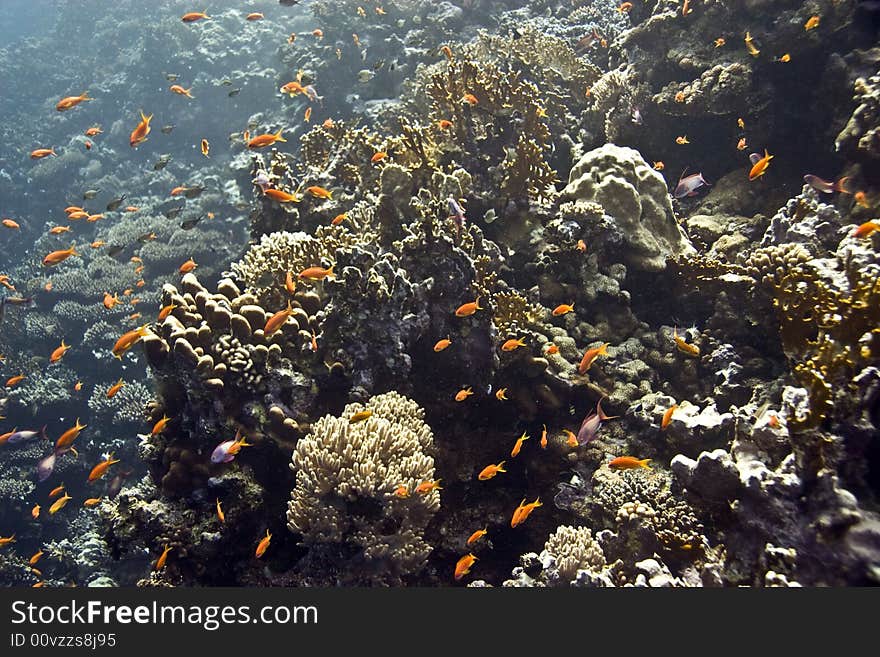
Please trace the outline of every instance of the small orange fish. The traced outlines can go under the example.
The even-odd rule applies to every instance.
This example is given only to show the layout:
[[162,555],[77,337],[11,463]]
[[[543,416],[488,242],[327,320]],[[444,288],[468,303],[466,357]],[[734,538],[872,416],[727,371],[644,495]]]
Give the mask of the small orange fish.
[[422,482],[416,487],[415,492],[421,494],[426,494],[434,490],[442,490],[442,487],[439,485],[441,480],[437,479],[432,481],[426,481]]
[[582,252],[586,252],[587,248],[587,246],[584,241],[583,239],[579,239],[576,246],[577,250]]
[[440,119],[437,123],[438,127],[442,130],[446,130],[451,128],[454,124],[450,121],[445,119]]
[[516,441],[510,453],[511,457],[516,457],[520,452],[524,441],[529,439],[528,434],[524,431],[520,437]]
[[67,502],[73,498],[65,493],[63,497],[61,497],[53,503],[50,507],[49,511],[50,515],[53,515],[60,510],[66,506]]
[[77,380],[73,387],[74,391],[78,392],[82,390],[83,385],[81,381]]
[[805,31],[809,31],[818,27],[820,23],[820,17],[817,15],[813,15],[805,22],[804,27]]
[[317,198],[328,199],[332,199],[332,192],[322,187],[318,186],[311,186],[305,189],[313,196]]
[[693,11],[692,10],[689,5],[690,4],[690,0],[684,0],[684,2],[682,8],[682,15],[685,16],[691,13]]
[[161,433],[166,427],[171,418],[163,414],[163,417],[155,423],[151,431],[151,435],[155,436]]
[[447,45],[445,45],[440,48],[441,53],[445,55],[448,60],[450,60],[453,58],[453,54],[451,48]]
[[655,161],[652,166],[654,170],[661,171],[665,170],[665,166],[664,162],[660,161]]
[[109,467],[112,465],[120,462],[119,460],[113,458],[113,453],[108,454],[104,460],[95,465],[88,475],[88,481],[91,482],[95,481],[103,477],[106,473]]
[[744,38],[744,42],[746,46],[747,50],[751,56],[756,57],[760,54],[760,50],[754,45],[752,36],[751,36],[749,31],[747,31]]
[[165,320],[170,314],[174,309],[179,307],[173,302],[166,305],[161,308],[157,317],[157,321],[161,322]]
[[306,122],[310,122],[310,120],[312,113],[312,107],[310,106],[308,107],[307,107],[304,113],[304,121]]
[[785,53],[779,57],[776,61],[784,63],[787,63],[791,61],[791,57],[789,53]]
[[111,296],[109,292],[105,292],[105,294],[102,302],[104,307],[109,310],[112,310],[120,301],[118,298],[118,292]]
[[68,232],[71,230],[70,226],[53,226],[49,231],[49,233],[55,235]]
[[505,401],[509,399],[506,395],[507,389],[505,386],[505,388],[501,388],[496,391],[495,395],[496,399],[500,401]]
[[[142,318],[142,313],[138,312],[136,312],[127,316],[126,319],[131,321],[136,320]],[[134,299],[131,300],[134,301]]]
[[335,127],[335,122],[330,118],[326,118],[322,124],[323,129],[331,129]]
[[165,567],[168,555],[173,548],[172,548],[165,544],[163,551],[157,560],[154,566],[154,570],[158,571]]
[[505,462],[506,461],[501,461],[500,463],[487,465],[478,475],[478,479],[481,481],[485,481],[494,477],[500,472],[508,472],[502,468]]
[[77,256],[81,255],[75,251],[75,246],[71,246],[69,249],[59,250],[51,252],[43,258],[42,263],[45,266],[54,266],[62,262],[72,256]]
[[619,13],[626,13],[630,12],[633,6],[631,2],[623,2],[618,7],[616,11]]
[[610,343],[604,343],[598,347],[586,350],[579,364],[578,369],[579,374],[585,374],[590,368],[595,359],[599,357],[608,355],[607,348]]
[[458,317],[464,317],[472,315],[478,310],[484,309],[479,305],[479,297],[477,297],[475,301],[462,304],[462,305],[457,308],[454,314]]
[[746,138],[742,136],[737,143],[736,148],[741,151],[746,149],[747,145]]
[[221,523],[225,523],[225,513],[223,512],[219,498],[216,498],[216,511],[218,519]]
[[247,147],[250,149],[262,148],[278,142],[286,142],[287,140],[282,137],[282,130],[280,129],[276,134],[262,134],[254,137],[247,142]]
[[452,344],[451,340],[447,336],[447,338],[439,340],[434,345],[433,349],[436,353],[444,350]]
[[720,37],[715,39],[714,43],[714,47],[717,48],[722,47],[727,44],[726,43],[726,39],[724,37]]
[[13,220],[9,218],[4,218],[1,223],[6,227],[12,229],[20,230],[20,224]]
[[880,229],[880,224],[878,224],[873,221],[867,221],[859,226],[850,233],[850,237],[863,238],[868,237]]
[[454,571],[454,579],[459,580],[466,575],[469,574],[472,567],[478,558],[471,553],[470,553],[458,559]]
[[317,28],[312,31],[313,36],[314,36],[319,39],[322,39],[324,35],[323,31],[319,28]]
[[43,556],[44,552],[40,549],[33,555],[29,559],[28,563],[32,566],[36,565],[36,564],[40,559]]
[[333,271],[335,264],[328,268],[324,268],[319,266],[310,267],[303,270],[298,274],[298,278],[315,281],[324,279],[328,277],[335,278],[335,274]]
[[264,16],[263,14],[258,12],[255,12],[251,13],[246,16],[246,20],[251,21],[263,20]]
[[176,94],[185,96],[192,99],[193,97],[190,92],[191,92],[191,88],[187,90],[180,85],[175,84],[169,87],[169,89],[172,92]]
[[387,158],[388,154],[383,151],[377,151],[370,159],[370,163],[376,163],[381,161]]
[[291,33],[288,38],[287,41],[288,44],[294,44],[296,39],[296,33]]
[[559,304],[552,312],[552,316],[561,316],[573,311],[574,309],[573,304]]
[[148,328],[149,324],[145,324],[133,330],[127,332],[120,337],[115,344],[112,351],[115,357],[121,360],[123,355],[143,337],[149,333]]
[[15,375],[6,380],[6,387],[12,387],[16,385],[22,381],[22,380],[27,377],[23,374],[18,374],[20,375]]
[[77,418],[74,426],[64,431],[60,437],[56,440],[55,447],[56,451],[61,450],[71,445],[85,427],[89,426],[80,424],[80,419]]
[[85,209],[79,206],[69,206],[64,209],[64,212],[69,215],[74,212],[81,212]]
[[338,225],[342,223],[347,217],[347,213],[341,213],[334,217],[331,221],[331,225]]
[[[189,12],[183,15],[181,20],[184,22],[195,22],[203,19],[207,19],[211,18],[204,12]],[[164,565],[164,559],[163,562]]]
[[472,106],[478,104],[478,100],[474,94],[470,93],[465,93],[462,97],[462,101],[467,103]]
[[737,124],[738,126],[741,130],[745,129],[745,125],[744,121],[740,116],[737,120]]
[[31,511],[31,515],[33,519],[38,519],[40,514],[41,508],[40,504],[36,504],[32,509]]
[[774,413],[770,413],[769,418],[767,424],[772,428],[779,428],[781,423],[778,416]]
[[117,394],[125,384],[125,383],[121,377],[116,383],[109,387],[105,394],[106,398],[111,398]]
[[289,193],[282,190],[272,189],[270,188],[263,191],[264,195],[279,203],[294,202],[298,202],[302,199],[295,193]]
[[866,192],[860,190],[856,192],[853,196],[855,203],[864,208],[868,208],[871,206],[867,200]]
[[454,398],[456,402],[462,402],[468,397],[474,394],[470,386],[460,390],[456,393]]
[[87,222],[94,223],[104,218],[104,214],[100,213],[96,214],[90,214],[86,219]]
[[81,102],[94,100],[88,96],[88,92],[84,92],[81,96],[71,96],[63,98],[56,104],[56,110],[60,112],[66,111],[80,104]]
[[527,346],[523,338],[517,338],[515,339],[509,339],[504,342],[501,346],[501,350],[505,352],[510,352],[516,350],[517,348]]
[[49,363],[58,363],[65,354],[67,350],[69,350],[70,346],[65,344],[64,340],[62,338],[61,345],[54,350],[53,351],[50,356]]
[[765,147],[764,156],[755,161],[749,172],[749,180],[752,181],[763,175],[767,170],[770,161],[774,156],[769,154]]
[[487,528],[483,528],[472,533],[467,540],[467,544],[470,545],[477,541],[487,534]]
[[33,150],[30,154],[30,159],[41,159],[50,156],[57,156],[56,151],[55,153],[54,148],[40,148]]
[[566,445],[569,447],[576,448],[578,447],[578,443],[576,435],[570,430],[566,428],[562,430],[567,435]]
[[192,258],[191,258],[179,266],[178,270],[180,274],[185,274],[191,272],[196,269],[198,265],[195,262]]
[[96,240],[90,244],[90,247],[94,249],[100,248],[106,244],[106,242],[102,240]]
[[62,484],[50,491],[49,495],[49,499],[52,499],[62,494],[65,488],[64,484]]
[[79,220],[88,218],[91,215],[85,211],[76,211],[68,214],[68,220]]
[[397,497],[403,499],[408,498],[410,494],[407,486],[402,484],[394,490],[393,494]]
[[92,146],[92,142],[91,142],[87,140],[84,143],[84,145],[87,150],[91,150]]
[[255,553],[255,557],[259,559],[263,556],[270,544],[271,538],[272,536],[268,529],[267,529],[265,537],[261,539],[256,548]]
[[145,280],[143,279],[139,279],[135,284],[135,285],[137,288],[141,288],[145,286]]
[[124,209],[125,212],[132,213],[140,211],[140,207],[136,206],[133,206],[129,205],[131,206],[126,206]]
[[354,424],[365,420],[371,417],[373,414],[372,410],[366,409],[367,410],[360,411],[356,413],[349,418],[349,424]]
[[650,470],[651,468],[647,465],[652,459],[642,459],[640,460],[635,457],[629,456],[621,456],[615,458],[609,462],[609,467],[613,469],[632,469],[641,468]]
[[89,508],[93,507],[97,505],[102,501],[102,497],[95,498],[90,498],[86,499],[83,503],[83,507]]
[[673,338],[677,348],[681,352],[694,357],[700,357],[700,350],[698,346],[689,343],[683,338],[677,334],[677,327],[674,327]]
[[526,504],[524,498],[523,500],[515,511],[511,520],[511,527],[514,528],[526,520],[531,513],[538,507],[543,506],[538,497],[534,502]]
[[678,407],[677,403],[673,405],[665,411],[662,417],[661,424],[661,430],[665,430],[671,422],[673,414]]
[[150,123],[154,115],[145,116],[142,110],[140,112],[141,120],[131,133],[130,136],[130,145],[132,148],[136,147],[145,141],[151,130]]
[[547,346],[545,354],[551,355],[558,354],[559,352],[559,347],[556,345],[552,343],[548,343]]
[[16,542],[15,534],[12,535],[8,537],[0,537],[0,547],[11,544]]
[[209,157],[210,147],[208,140],[203,138],[200,143],[200,149],[203,156]]
[[87,129],[84,133],[85,136],[92,137],[103,133],[103,132],[100,126],[94,126]]
[[688,144],[690,143],[686,135],[682,136],[677,136],[675,140],[675,143],[681,145]]

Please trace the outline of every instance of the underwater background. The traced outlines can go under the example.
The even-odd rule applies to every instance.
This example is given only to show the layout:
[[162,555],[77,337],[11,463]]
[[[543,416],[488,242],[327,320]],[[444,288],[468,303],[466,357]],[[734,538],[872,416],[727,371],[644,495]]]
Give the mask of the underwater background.
[[4,0],[0,20],[0,295],[0,582],[5,586],[840,586],[880,584],[880,220],[880,3],[868,0],[574,0],[508,1],[298,0],[200,3],[174,0]]

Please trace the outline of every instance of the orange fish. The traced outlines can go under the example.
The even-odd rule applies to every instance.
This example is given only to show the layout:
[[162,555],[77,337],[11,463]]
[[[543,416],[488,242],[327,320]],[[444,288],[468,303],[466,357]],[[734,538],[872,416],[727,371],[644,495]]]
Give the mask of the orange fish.
[[542,449],[546,449],[548,444],[547,435],[547,430],[546,425],[543,425],[543,428],[541,437],[540,441],[540,445]]
[[83,210],[84,211],[75,211],[68,214],[68,220],[77,220],[89,218],[90,214],[88,212]]
[[106,242],[102,240],[96,240],[90,244],[90,247],[94,249],[100,248],[106,244]]
[[49,499],[55,498],[63,493],[65,488],[64,484],[62,484],[50,491],[49,495]]
[[151,435],[155,436],[161,433],[166,427],[171,418],[170,418],[163,414],[163,417],[155,423],[151,431]]
[[187,191],[188,191],[188,188],[184,186],[177,186],[172,189],[170,193],[171,196],[175,196]]
[[42,556],[43,556],[44,552],[40,549],[33,555],[29,559],[28,563],[32,566],[36,565]]
[[495,394],[496,399],[500,401],[504,401],[508,400],[507,395],[506,397],[507,388],[505,387],[506,388],[501,388],[496,391]]
[[587,248],[587,247],[583,239],[579,239],[576,246],[577,250],[582,252],[586,252]]
[[89,508],[93,507],[97,505],[102,501],[102,497],[95,498],[90,498],[86,499],[83,503],[83,507]]
[[526,346],[523,338],[519,338],[515,339],[509,339],[504,342],[501,346],[501,350],[507,352],[513,351],[520,347]]
[[304,121],[306,122],[310,122],[310,120],[312,113],[312,107],[308,106],[310,107],[307,107],[304,113]]
[[556,345],[552,343],[548,343],[547,345],[546,354],[551,355],[558,354],[559,352],[559,347]]
[[31,159],[41,159],[48,156],[57,156],[56,151],[55,153],[54,148],[41,148],[33,150],[30,154]]
[[92,137],[99,134],[104,133],[100,126],[94,126],[89,128],[84,132],[85,136]]
[[440,129],[445,130],[450,128],[454,125],[451,121],[444,119],[440,119],[442,120],[438,120],[437,124]]
[[123,355],[143,337],[149,333],[148,328],[149,324],[145,324],[135,329],[127,332],[120,337],[115,344],[112,351],[115,357],[121,360]]
[[272,189],[271,188],[263,191],[264,195],[280,203],[293,202],[298,202],[301,200],[296,193],[289,193],[282,190]]
[[478,475],[478,479],[482,481],[490,479],[494,477],[500,472],[508,472],[502,468],[505,462],[506,461],[501,461],[500,463],[487,465]]
[[66,111],[85,101],[90,101],[94,99],[87,96],[88,92],[84,92],[81,96],[71,96],[61,99],[56,105],[56,110],[60,112]]
[[866,192],[860,190],[856,192],[853,196],[855,202],[860,206],[864,208],[868,208],[871,206],[867,200]]
[[145,141],[151,130],[150,123],[154,115],[145,116],[142,110],[140,112],[141,120],[130,134],[130,145],[132,148],[136,147]]
[[537,497],[534,502],[526,504],[524,498],[522,501],[514,512],[510,523],[512,528],[514,528],[526,520],[530,514],[534,511],[534,509],[543,505]]
[[108,388],[105,394],[106,398],[111,398],[117,394],[125,384],[125,383],[121,377],[118,381]]
[[312,31],[313,36],[314,36],[319,39],[323,38],[324,34],[322,30],[319,28],[317,28]]
[[436,353],[444,350],[452,344],[451,340],[447,336],[447,338],[439,340],[434,345],[433,349]]
[[205,19],[211,18],[206,14],[206,10],[203,12],[189,12],[183,15],[181,20],[184,22],[193,22]]
[[87,150],[91,150],[92,146],[92,142],[91,142],[87,140],[84,143],[84,145]]
[[578,369],[579,374],[585,374],[590,368],[596,358],[607,355],[607,348],[610,343],[604,343],[600,346],[586,350],[579,364]]
[[15,221],[9,218],[4,218],[1,223],[6,227],[12,229],[16,229],[20,230],[20,225]]
[[662,417],[661,424],[661,430],[665,430],[671,422],[673,414],[678,407],[677,403],[673,405],[665,411]]
[[483,528],[472,533],[467,540],[467,544],[470,545],[480,539],[488,533],[487,528]]
[[611,469],[631,469],[642,468],[650,470],[651,468],[647,465],[652,459],[642,459],[640,460],[635,457],[629,456],[622,456],[614,458],[608,465]]
[[104,460],[95,465],[88,475],[88,481],[92,482],[103,477],[110,466],[121,461],[113,458],[113,454],[111,453],[106,456]]
[[62,450],[70,446],[79,435],[83,429],[89,426],[80,424],[79,418],[77,418],[74,426],[64,431],[60,437],[56,440],[55,447],[56,451]]
[[45,256],[42,262],[43,266],[53,266],[62,262],[72,256],[79,256],[80,254],[75,251],[75,246],[72,246],[68,249],[54,251]]
[[691,144],[690,143],[686,135],[682,135],[684,136],[677,136],[675,139],[676,144],[680,145],[689,144]]
[[103,214],[97,213],[99,214],[90,214],[86,219],[87,222],[93,223],[99,220],[104,218]]
[[468,397],[474,394],[470,386],[460,390],[456,393],[454,398],[456,402],[462,402]]
[[674,327],[673,338],[677,348],[681,352],[694,357],[700,357],[700,350],[698,346],[689,343],[677,334],[677,327]]
[[32,509],[31,511],[31,515],[33,519],[38,519],[40,514],[41,508],[40,504],[36,504]]
[[473,94],[469,93],[465,93],[462,97],[462,101],[466,102],[472,106],[478,104],[478,99]]
[[221,523],[225,523],[225,513],[223,512],[219,498],[216,498],[216,511],[218,519]]
[[82,390],[83,385],[81,381],[77,380],[73,387],[74,391],[78,392]]
[[111,296],[109,292],[105,292],[105,294],[102,302],[104,307],[109,310],[112,310],[120,301],[118,298],[118,292]]
[[167,559],[168,554],[173,549],[166,544],[164,548],[162,553],[157,560],[154,566],[154,570],[157,571],[161,570],[165,566]]
[[442,490],[442,487],[439,485],[441,480],[437,479],[432,481],[426,481],[422,482],[416,487],[415,492],[421,494],[425,494],[433,490]]
[[140,207],[136,206],[126,206],[124,209],[125,212],[127,212],[131,213],[140,211]]
[[569,305],[570,304],[559,304],[552,312],[552,316],[561,316],[573,311],[574,309],[573,304]]
[[763,175],[766,171],[769,165],[769,161],[775,156],[769,154],[765,147],[764,156],[755,161],[749,172],[749,180],[752,181]]
[[50,515],[54,515],[58,511],[62,509],[72,497],[66,494],[54,502],[50,507],[49,511]]
[[868,221],[855,228],[850,234],[851,237],[864,238],[868,237],[872,234],[880,229],[880,224],[878,224],[873,221]]
[[338,225],[342,223],[347,217],[347,213],[343,213],[339,214],[331,220],[331,225]]
[[631,2],[623,2],[618,7],[616,11],[619,13],[627,13],[631,10],[633,6]]
[[666,168],[664,162],[660,161],[656,161],[654,162],[653,163],[653,169],[658,171],[662,171]]
[[265,537],[261,539],[256,548],[255,553],[255,558],[261,558],[264,554],[269,546],[272,536],[268,529],[267,529]]
[[184,88],[180,85],[175,84],[168,88],[170,91],[176,94],[185,96],[189,98],[195,98],[191,94],[191,86],[188,90]]
[[562,430],[567,436],[566,444],[568,447],[577,448],[578,446],[577,436],[570,430],[566,428]]
[[446,56],[449,61],[453,58],[453,54],[450,47],[446,45],[445,45],[440,48],[441,52]]
[[742,136],[737,143],[736,148],[741,151],[746,149],[747,145],[746,138]]
[[55,235],[68,232],[71,230],[70,226],[55,226],[50,229],[48,233]]
[[278,142],[286,142],[287,140],[282,137],[282,128],[276,134],[262,134],[254,137],[247,142],[247,147],[250,149],[262,148]]
[[310,267],[303,270],[298,274],[298,278],[315,281],[324,279],[328,277],[335,278],[335,274],[333,271],[335,264],[328,268],[324,268],[319,266]]
[[18,374],[20,375],[15,375],[6,380],[6,387],[12,387],[16,385],[22,381],[22,380],[27,377],[23,374]]
[[326,129],[331,129],[335,127],[335,123],[332,118],[328,118],[322,123],[322,127]]
[[193,271],[198,266],[192,258],[181,264],[178,270],[180,274],[185,274]]
[[202,139],[200,143],[200,148],[201,152],[205,157],[209,157],[210,145],[207,139]]
[[267,320],[263,330],[265,336],[270,336],[284,325],[292,314],[293,313],[293,309],[289,300],[288,300],[286,308],[276,312]]
[[520,452],[524,441],[529,439],[528,434],[524,431],[520,437],[516,441],[511,451],[511,457],[516,457]]
[[310,186],[305,190],[315,197],[325,199],[332,199],[332,192],[322,187],[318,186]]
[[475,301],[466,303],[457,308],[455,312],[455,316],[460,317],[464,317],[469,316],[473,314],[478,310],[484,309],[479,305],[479,297],[477,297]]
[[454,574],[455,580],[459,580],[466,575],[470,573],[470,570],[478,558],[471,553],[469,553],[458,560],[455,567]]
[[11,544],[16,542],[15,536],[17,536],[14,534],[8,537],[0,537],[0,547]]
[[[141,318],[142,317],[142,313],[138,312],[130,314],[125,318],[128,320],[136,320]],[[132,299],[133,302],[136,299]]]
[[265,17],[262,13],[256,12],[252,12],[254,13],[251,13],[246,16],[246,20],[251,21],[261,20]]
[[748,51],[751,56],[756,57],[760,54],[760,50],[755,46],[753,42],[753,38],[748,30],[744,38],[744,42]]
[[804,27],[805,31],[809,31],[819,26],[820,22],[820,17],[817,15],[813,15],[805,22]]
[[377,151],[370,159],[370,163],[376,163],[381,161],[387,158],[388,154],[383,151]]
[[401,484],[394,490],[393,494],[399,498],[404,499],[409,497],[409,491],[407,485]]
[[157,317],[157,321],[161,322],[165,320],[170,314],[174,309],[178,307],[175,303],[169,303],[161,308]]
[[689,6],[690,0],[684,0],[684,2],[682,8],[682,15],[685,16],[692,12],[692,10]]
[[61,345],[54,350],[51,354],[49,359],[50,363],[57,363],[63,357],[70,346],[65,344],[64,340],[62,338]]

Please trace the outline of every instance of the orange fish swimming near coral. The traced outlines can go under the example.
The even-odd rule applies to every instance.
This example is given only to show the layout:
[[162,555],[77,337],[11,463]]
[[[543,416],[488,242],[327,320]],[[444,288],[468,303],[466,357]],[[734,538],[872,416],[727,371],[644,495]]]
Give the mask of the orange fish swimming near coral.
[[201,20],[211,18],[207,15],[206,10],[202,12],[189,12],[184,14],[181,19],[184,22],[195,22]]
[[192,87],[186,89],[180,85],[175,84],[169,87],[169,89],[172,92],[176,94],[185,96],[190,99],[195,98],[191,94]]
[[322,187],[318,186],[311,186],[305,189],[313,196],[317,198],[326,199],[332,199],[332,192]]
[[104,396],[109,399],[115,396],[122,388],[126,384],[121,377],[118,381],[109,387]]
[[293,309],[289,300],[287,301],[287,307],[273,314],[266,322],[263,330],[265,336],[270,336],[282,327],[287,321],[293,313]]
[[501,346],[501,350],[505,352],[510,352],[515,350],[520,347],[525,347],[526,345],[523,338],[507,339]]
[[40,148],[33,150],[30,154],[30,159],[41,159],[48,156],[57,156],[56,151],[55,153],[54,148]]
[[477,297],[475,301],[471,302],[465,303],[458,307],[455,312],[455,316],[460,317],[464,317],[472,315],[478,310],[484,309],[479,305],[479,297]]
[[56,105],[56,111],[63,112],[69,110],[85,101],[95,100],[88,96],[88,92],[84,92],[81,96],[69,96],[61,99]]
[[500,463],[487,465],[478,475],[478,478],[481,482],[495,477],[499,473],[508,472],[502,468],[506,461],[501,461]]
[[478,559],[474,554],[470,553],[458,559],[454,571],[454,580],[459,580],[466,575],[470,573],[471,568]]
[[524,441],[529,439],[528,434],[524,431],[520,437],[516,441],[511,451],[510,456],[515,458],[520,452]]
[[604,356],[608,355],[607,348],[610,343],[604,343],[600,346],[586,350],[579,364],[578,369],[579,374],[585,374],[590,368],[593,362],[600,356]]
[[142,338],[150,333],[148,329],[149,324],[145,324],[137,328],[127,332],[120,337],[114,345],[112,352],[115,357],[121,360],[124,354]]
[[141,119],[140,121],[130,134],[129,142],[132,148],[136,147],[145,141],[151,130],[150,123],[153,117],[153,115],[146,116],[141,109],[140,113]]
[[51,353],[49,361],[54,364],[60,361],[70,347],[70,346],[65,344],[63,338],[59,347],[58,347]]
[[461,402],[465,400],[470,396],[474,394],[470,386],[460,390],[455,394],[454,398],[456,402]]
[[54,266],[62,262],[72,256],[79,256],[80,254],[75,250],[75,246],[71,246],[69,249],[59,250],[51,252],[43,258],[42,263],[45,266]]
[[81,424],[79,418],[77,418],[74,426],[66,430],[62,434],[57,440],[55,444],[55,450],[60,451],[69,447],[79,435],[83,429],[85,429],[88,425]]
[[154,570],[158,571],[165,567],[168,555],[173,548],[170,547],[166,544],[164,547],[163,551],[157,560],[154,566]]
[[264,555],[270,544],[272,536],[267,528],[266,536],[261,539],[256,548],[255,553],[255,557],[259,559]]
[[247,148],[252,149],[262,148],[278,142],[286,142],[287,140],[283,138],[282,133],[283,129],[279,129],[277,133],[272,134],[270,133],[258,135],[254,137],[247,142]]
[[93,482],[103,477],[106,473],[109,467],[120,462],[118,459],[114,459],[112,453],[108,454],[104,460],[95,465],[88,475],[88,482]]
[[768,153],[767,149],[765,149],[763,157],[756,153],[753,153],[750,158],[752,165],[748,175],[750,182],[765,174],[771,160],[774,156]]
[[298,278],[315,281],[322,280],[328,277],[335,278],[334,268],[335,264],[328,268],[324,268],[319,266],[310,267],[303,270],[298,274]]
[[510,526],[514,528],[523,523],[535,509],[543,505],[538,497],[534,502],[526,504],[525,498],[523,500],[514,512],[511,521]]
[[634,469],[641,468],[651,470],[650,466],[648,464],[652,459],[637,459],[636,457],[628,456],[622,456],[614,458],[608,465],[611,469]]

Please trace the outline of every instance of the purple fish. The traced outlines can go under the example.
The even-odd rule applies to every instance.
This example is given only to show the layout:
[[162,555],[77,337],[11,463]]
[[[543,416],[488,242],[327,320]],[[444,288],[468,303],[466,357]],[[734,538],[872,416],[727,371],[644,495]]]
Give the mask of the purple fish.
[[6,442],[10,444],[14,444],[30,440],[39,436],[41,436],[48,440],[48,436],[46,434],[46,425],[44,425],[40,431],[30,430],[18,431],[12,434]]
[[640,109],[638,106],[632,108],[631,115],[631,120],[633,124],[639,125],[643,125],[643,120]]
[[684,172],[679,180],[677,185],[673,193],[676,198],[691,197],[697,195],[697,190],[704,186],[710,186],[708,182],[703,178],[702,173],[697,173],[684,177]]
[[260,187],[261,191],[265,193],[266,189],[270,186],[270,180],[266,172],[261,169],[257,174],[257,175],[252,181],[253,184]]
[[235,439],[222,442],[213,450],[211,457],[212,463],[227,463],[232,461],[237,455],[242,447],[250,446],[246,439],[240,437],[240,430],[236,435]]
[[109,485],[107,491],[107,497],[111,500],[115,498],[119,493],[124,482],[134,471],[130,469],[118,473],[114,476]]
[[756,164],[761,160],[763,156],[761,154],[757,153],[751,153],[749,156],[750,163],[754,166]]
[[450,218],[455,221],[457,236],[460,236],[461,229],[463,228],[466,217],[464,209],[461,206],[451,195],[447,200],[448,204],[448,210],[450,214]]
[[846,182],[848,181],[849,177],[843,177],[835,182],[830,182],[812,174],[808,174],[803,177],[804,182],[816,190],[823,193],[830,194],[836,191],[844,193],[850,193],[845,187]]
[[37,465],[37,473],[38,481],[42,482],[50,477],[56,464],[57,452],[54,451],[39,461]]
[[607,416],[601,408],[601,398],[597,403],[596,411],[588,415],[583,421],[577,435],[577,440],[579,447],[588,444],[596,438],[599,430],[603,421],[620,417],[618,416]]

